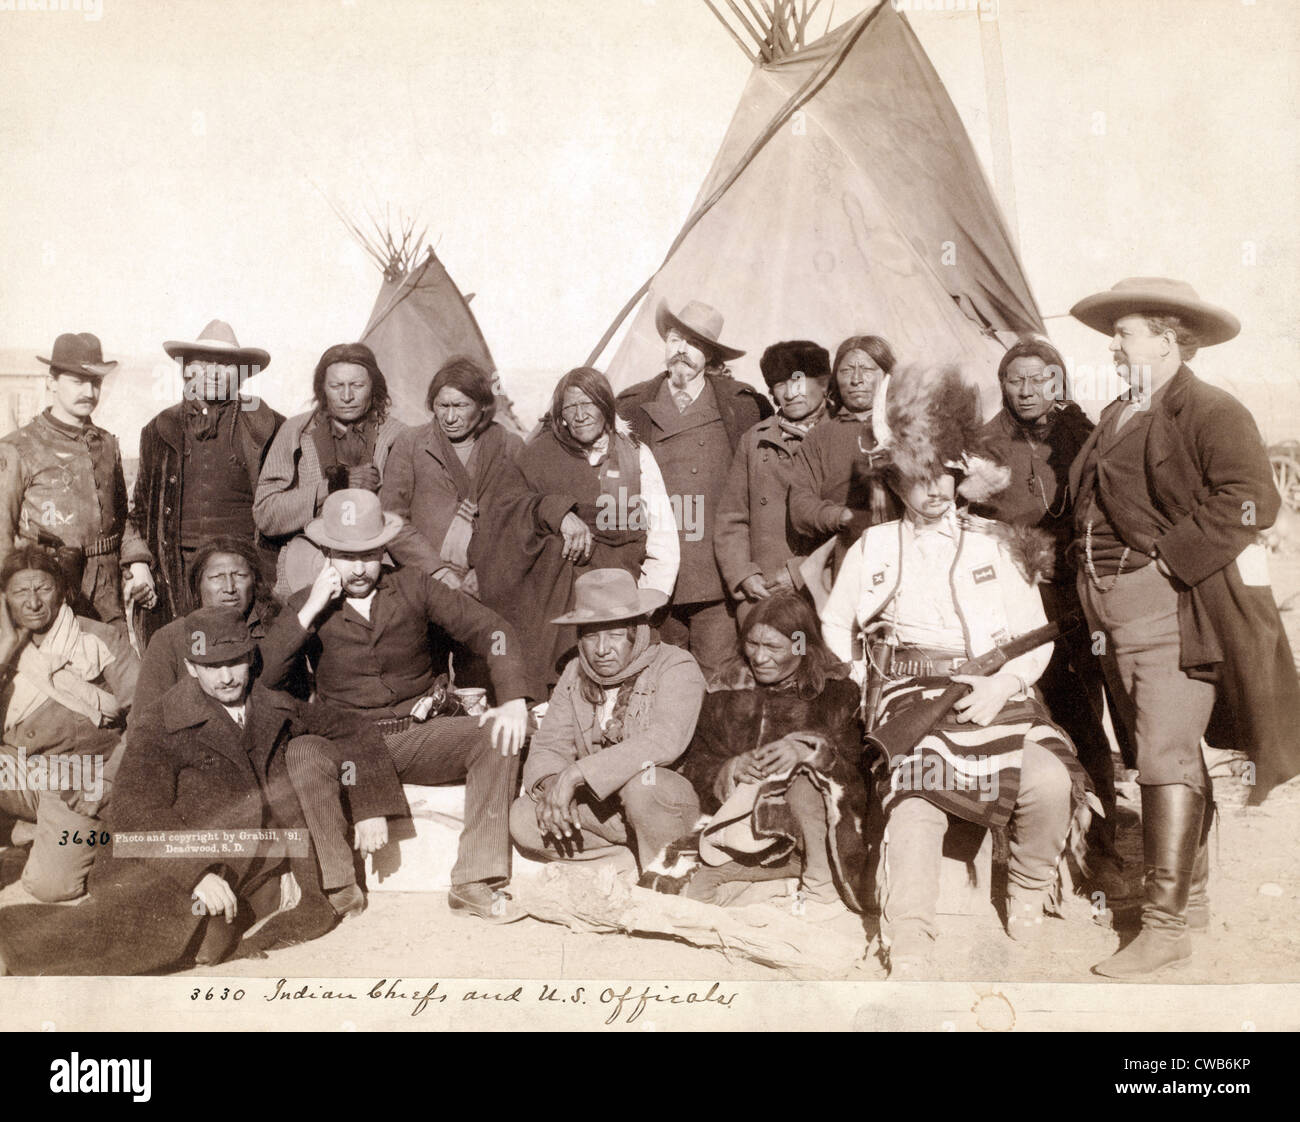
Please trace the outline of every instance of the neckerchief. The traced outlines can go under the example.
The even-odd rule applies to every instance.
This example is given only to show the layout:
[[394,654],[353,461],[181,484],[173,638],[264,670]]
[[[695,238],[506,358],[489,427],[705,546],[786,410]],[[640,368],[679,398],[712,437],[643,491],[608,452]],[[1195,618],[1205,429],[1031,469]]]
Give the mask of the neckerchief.
[[777,412],[776,419],[781,432],[786,436],[796,441],[801,441],[813,427],[823,419],[828,413],[828,406],[824,397],[817,409],[803,419],[797,422],[788,420],[781,412]]
[[240,403],[233,401],[210,402],[194,399],[186,400],[185,417],[186,429],[193,438],[200,441],[214,439],[218,434],[221,424],[226,417],[231,415],[232,406],[237,407]]
[[[651,631],[648,624],[641,622],[638,626],[629,662],[615,674],[606,676],[595,671],[588,661],[582,647],[578,646],[577,655],[580,665],[580,674],[586,678],[585,686],[594,686],[602,690],[618,686],[618,693],[611,716],[602,729],[601,744],[606,746],[621,742],[625,736],[624,724],[631,693],[641,673],[654,661],[659,644],[651,641]],[[589,689],[583,688],[582,695],[596,710],[599,706],[600,699],[593,701]]]

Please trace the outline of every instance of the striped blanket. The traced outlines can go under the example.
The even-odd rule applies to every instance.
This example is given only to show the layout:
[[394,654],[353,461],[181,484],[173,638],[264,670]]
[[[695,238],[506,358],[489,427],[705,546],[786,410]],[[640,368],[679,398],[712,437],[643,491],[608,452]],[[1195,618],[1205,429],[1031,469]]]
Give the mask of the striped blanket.
[[[889,764],[888,783],[882,800],[886,816],[904,798],[920,796],[950,814],[983,827],[998,828],[1007,825],[1018,796],[1024,743],[1035,742],[1050,750],[1066,767],[1072,782],[1072,811],[1075,818],[1087,814],[1089,783],[1066,733],[1051,721],[1041,703],[1032,699],[1009,702],[990,725],[982,726],[959,722],[952,711],[907,753],[896,756]],[[952,684],[947,677],[904,678],[887,685],[881,697],[877,728],[907,712],[911,707],[939,696]]]

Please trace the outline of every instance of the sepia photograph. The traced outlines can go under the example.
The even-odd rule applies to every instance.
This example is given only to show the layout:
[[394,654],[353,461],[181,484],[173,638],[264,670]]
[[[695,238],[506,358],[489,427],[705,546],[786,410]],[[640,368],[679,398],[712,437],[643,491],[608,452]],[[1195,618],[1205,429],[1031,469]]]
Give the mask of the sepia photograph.
[[[1300,233],[1300,3],[1284,0],[0,0],[0,252],[0,1029],[11,1031],[854,1031],[1259,1033],[1300,1028]],[[1190,1065],[1170,1042],[1164,1060],[1116,1062],[1112,1094],[1250,1094],[1250,1077],[1223,1047]],[[39,1077],[48,1090],[152,1093],[86,1043]]]

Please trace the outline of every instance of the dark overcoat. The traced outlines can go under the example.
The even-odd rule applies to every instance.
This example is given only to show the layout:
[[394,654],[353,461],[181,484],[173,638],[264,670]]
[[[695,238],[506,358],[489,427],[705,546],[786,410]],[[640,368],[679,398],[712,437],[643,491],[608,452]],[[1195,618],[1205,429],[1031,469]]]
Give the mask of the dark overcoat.
[[[248,730],[242,730],[187,677],[147,708],[133,728],[115,784],[106,833],[221,830],[307,829],[287,768],[286,751],[289,740],[303,734],[350,739],[361,761],[365,748],[384,753],[373,727],[329,707],[305,703],[255,684],[248,700]],[[253,889],[285,868],[283,856],[251,852],[246,857],[217,853],[180,856],[118,856],[115,840],[97,855],[89,880],[90,899],[75,907],[17,906],[0,910],[0,947],[12,974],[135,974],[165,970],[184,958],[206,918],[193,910],[191,892],[206,873],[215,872],[229,883],[242,904]],[[300,941],[320,935],[334,923],[333,911],[321,891],[314,852],[290,860],[304,896],[297,907],[276,917],[240,949],[244,953],[279,940]],[[395,772],[389,785],[380,781],[349,788],[349,800],[354,820],[406,811]]]
[[[1180,663],[1189,676],[1216,681],[1220,704],[1213,724],[1227,745],[1248,752],[1257,766],[1250,801],[1258,804],[1273,787],[1300,773],[1300,689],[1290,648],[1269,584],[1242,553],[1250,547],[1259,551],[1258,533],[1273,524],[1281,505],[1262,438],[1250,412],[1231,394],[1202,382],[1184,364],[1155,403],[1144,451],[1144,478],[1133,485],[1144,485],[1163,522],[1153,542],[1140,525],[1130,525],[1121,504],[1108,513],[1123,540],[1162,558],[1175,577],[1179,597]],[[1108,414],[1124,405],[1114,401],[1070,467],[1071,494],[1088,494],[1094,486],[1095,466],[1088,462],[1099,433],[1108,430]]]
[[785,571],[796,589],[803,583],[798,567],[817,543],[794,530],[789,517],[789,494],[797,444],[788,445],[781,435],[778,417],[772,416],[759,422],[744,434],[734,454],[731,470],[719,501],[714,529],[714,552],[725,584],[734,598],[741,599],[740,586],[748,577],[759,576],[769,584]]
[[725,462],[693,462],[699,447],[695,438],[699,435],[689,420],[682,424],[676,408],[657,399],[668,374],[664,371],[652,379],[631,386],[619,394],[615,406],[639,440],[649,446],[662,470],[670,500],[685,501],[674,481],[688,462],[700,484],[692,488],[704,494],[703,518],[698,537],[686,537],[679,520],[679,535],[682,545],[680,566],[672,600],[673,604],[695,604],[723,600],[723,586],[713,548],[716,496],[720,493],[736,449],[744,433],[774,412],[768,399],[751,386],[722,373],[705,375],[712,389],[729,447]]
[[[180,545],[181,488],[184,430],[183,403],[178,403],[158,413],[141,431],[139,469],[133,492],[131,520],[154,559],[153,572],[158,599],[157,606],[144,617],[147,636],[191,609]],[[284,418],[258,398],[255,408],[239,408],[235,429],[251,490],[255,494],[259,477],[269,447]],[[275,580],[275,548],[259,534],[257,543],[268,584]]]

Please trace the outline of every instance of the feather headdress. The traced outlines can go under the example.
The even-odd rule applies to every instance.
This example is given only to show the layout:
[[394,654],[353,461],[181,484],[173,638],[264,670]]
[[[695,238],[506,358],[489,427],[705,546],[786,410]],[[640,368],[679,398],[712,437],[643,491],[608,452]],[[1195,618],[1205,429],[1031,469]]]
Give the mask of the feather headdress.
[[984,451],[981,435],[983,424],[978,389],[965,381],[956,366],[934,367],[908,366],[881,380],[872,414],[873,432],[878,446],[873,456],[877,470],[891,469],[903,477],[925,479],[947,470],[960,476],[956,491],[966,502],[981,502],[1007,487],[1011,471]]

